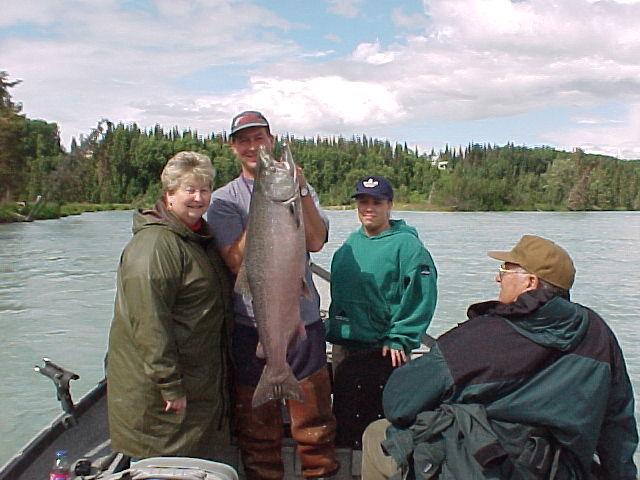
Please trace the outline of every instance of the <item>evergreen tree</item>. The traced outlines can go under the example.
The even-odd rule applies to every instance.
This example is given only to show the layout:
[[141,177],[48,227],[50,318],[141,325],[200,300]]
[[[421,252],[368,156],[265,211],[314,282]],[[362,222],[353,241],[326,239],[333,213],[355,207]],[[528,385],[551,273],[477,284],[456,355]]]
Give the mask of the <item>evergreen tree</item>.
[[26,162],[22,148],[22,142],[26,133],[26,124],[25,119],[20,113],[21,107],[13,103],[9,90],[20,82],[18,81],[9,81],[7,72],[0,70],[0,199],[11,200],[21,193],[25,176]]
[[[350,137],[316,137],[297,139],[292,133],[276,140],[289,142],[296,162],[303,167],[307,179],[314,185],[324,205],[348,205],[355,182],[364,175],[378,174],[387,177],[393,184],[398,202],[409,202],[456,210],[555,209],[640,209],[640,161],[624,161],[600,155],[589,155],[579,149],[570,154],[548,147],[530,148],[509,143],[503,146],[470,142],[466,147],[445,145],[443,150],[420,155],[416,148],[413,152],[405,142],[392,143],[387,139],[376,139],[364,134]],[[238,175],[240,168],[229,147],[227,132],[202,136],[195,130],[172,128],[165,130],[159,124],[146,131],[133,124],[115,124],[103,119],[89,135],[72,141],[69,154],[61,149],[57,124],[27,119],[8,91],[18,82],[9,80],[7,72],[0,72],[0,198],[9,199],[40,194],[59,201],[132,202],[153,203],[160,194],[160,172],[169,158],[179,151],[192,150],[206,153],[211,159],[216,172],[215,186],[222,186]],[[436,160],[447,164],[444,170],[439,169]]]

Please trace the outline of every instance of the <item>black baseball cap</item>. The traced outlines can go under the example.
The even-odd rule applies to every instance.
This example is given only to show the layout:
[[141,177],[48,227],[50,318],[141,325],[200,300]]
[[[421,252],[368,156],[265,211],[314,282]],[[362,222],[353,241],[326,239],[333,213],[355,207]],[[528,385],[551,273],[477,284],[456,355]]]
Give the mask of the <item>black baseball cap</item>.
[[388,181],[383,176],[367,176],[360,180],[356,184],[356,191],[350,198],[357,198],[366,195],[379,199],[393,201],[393,189]]
[[255,111],[243,111],[234,117],[231,124],[231,131],[230,135],[232,136],[239,131],[251,127],[266,127],[269,131],[269,123],[261,112]]

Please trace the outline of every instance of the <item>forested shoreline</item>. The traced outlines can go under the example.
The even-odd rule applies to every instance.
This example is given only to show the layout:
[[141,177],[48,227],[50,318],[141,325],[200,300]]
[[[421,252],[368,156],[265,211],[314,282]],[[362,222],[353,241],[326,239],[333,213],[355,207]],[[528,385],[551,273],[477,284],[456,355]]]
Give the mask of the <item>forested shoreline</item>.
[[[298,138],[288,135],[277,140],[289,142],[295,159],[320,195],[322,205],[348,205],[355,181],[364,175],[376,173],[388,177],[396,189],[396,203],[411,204],[414,208],[465,211],[533,210],[640,210],[640,161],[621,160],[607,156],[588,154],[580,150],[565,152],[548,147],[504,146],[472,144],[430,152],[419,152],[406,146],[365,136]],[[228,146],[226,132],[167,131],[158,126],[146,131],[135,124],[116,124],[103,119],[88,136],[72,141],[68,151],[62,148],[57,125],[43,120],[30,119],[21,113],[21,106],[12,100],[9,90],[17,82],[9,82],[7,72],[0,72],[0,199],[6,203],[29,200],[39,195],[59,204],[80,203],[150,205],[159,196],[159,175],[167,159],[181,150],[195,150],[210,156],[217,171],[216,185],[220,186],[237,176],[239,168]]]

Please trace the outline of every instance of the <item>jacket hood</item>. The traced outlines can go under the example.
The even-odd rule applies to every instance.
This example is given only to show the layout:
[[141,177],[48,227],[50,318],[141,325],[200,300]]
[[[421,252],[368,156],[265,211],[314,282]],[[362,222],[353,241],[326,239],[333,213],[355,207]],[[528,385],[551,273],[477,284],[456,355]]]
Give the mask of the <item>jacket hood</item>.
[[145,229],[156,226],[160,226],[168,229],[184,238],[188,238],[198,242],[203,243],[210,241],[212,238],[208,233],[208,226],[203,218],[201,228],[196,232],[192,231],[171,212],[166,207],[162,200],[158,200],[152,209],[144,210],[140,209],[134,214],[133,223],[133,235]]
[[484,302],[470,306],[467,315],[471,318],[486,314],[501,316],[520,334],[540,345],[565,352],[573,350],[580,343],[587,331],[589,324],[588,313],[586,309],[580,305],[566,300],[543,290],[535,290],[521,294],[513,304],[505,304],[495,301]]
[[409,233],[417,238],[419,238],[417,231],[414,227],[407,225],[404,220],[395,220],[391,219],[390,222],[390,228],[376,235],[369,237],[364,233],[363,226],[358,231],[361,235],[371,239],[382,238],[394,235],[401,233]]

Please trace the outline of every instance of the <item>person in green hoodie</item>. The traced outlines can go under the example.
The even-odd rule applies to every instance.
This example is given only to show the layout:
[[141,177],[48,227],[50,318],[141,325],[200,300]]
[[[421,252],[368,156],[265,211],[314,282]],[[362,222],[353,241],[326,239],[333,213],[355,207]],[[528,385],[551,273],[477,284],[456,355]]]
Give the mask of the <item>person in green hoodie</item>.
[[419,238],[416,230],[403,221],[390,218],[393,205],[393,188],[385,178],[373,175],[365,177],[356,183],[356,190],[352,197],[356,199],[357,212],[361,225],[334,254],[331,266],[331,303],[326,324],[327,340],[333,344],[334,374],[334,410],[338,424],[336,445],[360,449],[362,433],[369,423],[382,417],[382,389],[393,369],[409,361],[411,350],[417,348],[430,323],[436,306],[437,294],[437,271],[431,256]]
[[228,272],[202,217],[209,205],[215,172],[208,156],[194,152],[180,152],[168,161],[161,175],[163,193],[153,209],[135,212],[133,222],[133,237],[123,251],[118,269],[114,317],[111,325],[107,358],[108,415],[112,449],[134,459],[158,456],[184,456],[216,459],[220,447],[229,443],[228,347],[230,323],[232,319],[231,288]]

